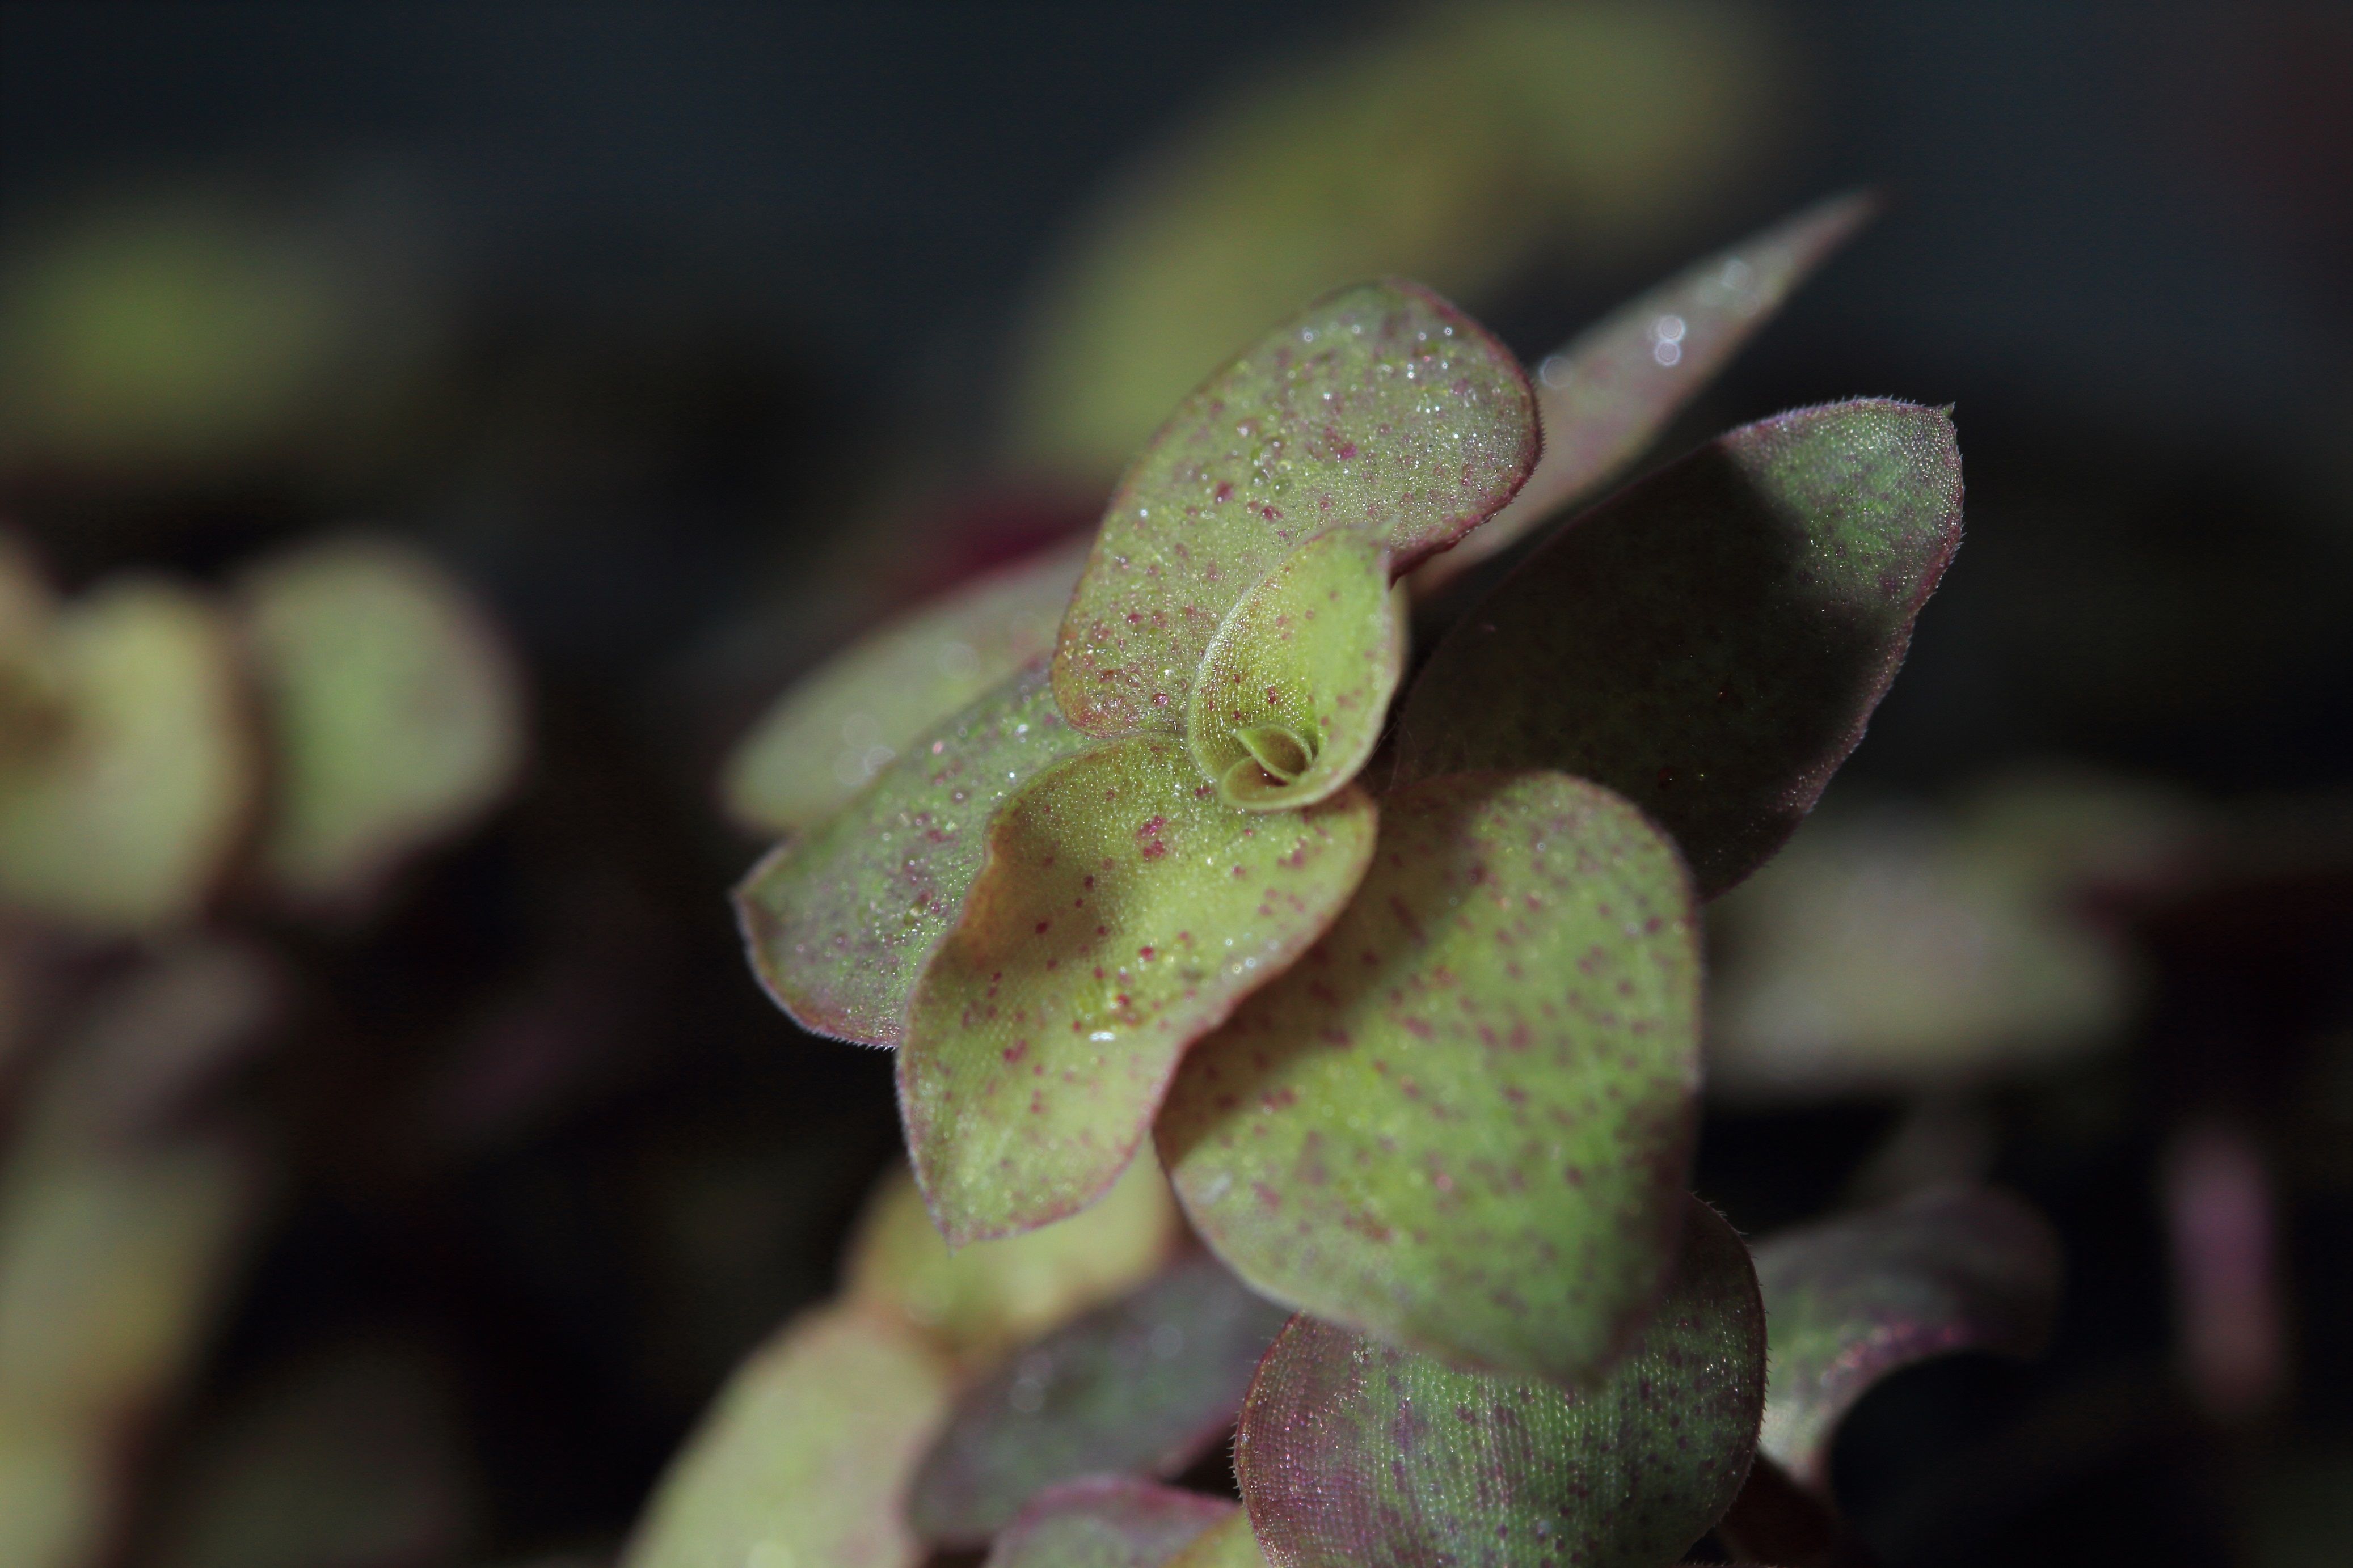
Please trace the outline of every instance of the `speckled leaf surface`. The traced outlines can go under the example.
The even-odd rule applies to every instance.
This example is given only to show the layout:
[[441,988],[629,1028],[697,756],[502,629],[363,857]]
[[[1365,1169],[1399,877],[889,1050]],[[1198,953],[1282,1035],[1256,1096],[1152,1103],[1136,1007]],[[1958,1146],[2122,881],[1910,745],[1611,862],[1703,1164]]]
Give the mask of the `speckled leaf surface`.
[[1518,363],[1475,322],[1418,285],[1392,281],[1358,286],[1327,297],[1273,331],[1190,395],[1129,470],[1112,501],[1059,636],[1054,680],[1063,710],[1074,725],[1098,736],[1183,724],[1190,684],[1208,645],[1233,605],[1291,552],[1316,535],[1342,529],[1364,531],[1387,544],[1398,573],[1503,507],[1525,478],[1538,449],[1532,395]]
[[1186,738],[1196,760],[1229,804],[1254,811],[1309,805],[1335,793],[1357,774],[1377,746],[1403,666],[1408,616],[1389,584],[1387,549],[1377,538],[1351,531],[1319,536],[1286,558],[1236,604],[1209,644],[1188,700]]
[[1544,453],[1527,482],[1506,508],[1452,550],[1430,561],[1414,577],[1415,592],[1427,594],[1543,525],[1641,454],[1811,274],[1870,219],[1876,203],[1866,195],[1846,195],[1820,203],[1694,265],[1623,306],[1537,363],[1533,378],[1544,437]]
[[258,786],[259,764],[231,631],[212,604],[185,590],[152,580],[126,580],[100,588],[56,616],[21,675],[37,689],[49,721],[0,768],[0,900],[69,924],[107,931],[144,931],[188,919],[199,912],[249,817]]
[[1141,1142],[1183,1052],[1247,994],[1292,963],[1335,918],[1360,879],[1373,847],[1377,813],[1370,797],[1356,786],[1301,813],[1253,814],[1226,806],[1176,738],[1143,733],[1103,744],[1043,772],[1011,797],[988,826],[986,859],[956,925],[933,954],[913,991],[899,1064],[900,1101],[918,1180],[942,1231],[954,1245],[1026,1230],[1078,1211],[1109,1186]]
[[1012,1520],[1027,1500],[1048,1485],[1103,1472],[1171,1477],[1182,1472],[1229,1432],[1251,1374],[1287,1314],[1246,1289],[1215,1258],[1196,1252],[1121,1300],[1090,1313],[1016,1354],[1009,1363],[961,1395],[948,1426],[923,1462],[911,1493],[910,1518],[923,1537],[944,1545],[979,1545]]
[[1251,999],[1186,1060],[1156,1131],[1179,1197],[1204,1240],[1258,1289],[1324,1317],[1470,1366],[1579,1380],[1618,1349],[1666,1277],[1682,1218],[1698,1078],[1699,955],[1688,884],[1671,846],[1620,799],[1581,780],[1532,773],[1440,777],[1385,797],[1376,860],[1350,910],[1305,959]]
[[1947,415],[1893,401],[1862,401],[1795,411],[1726,434],[1581,519],[1519,565],[1442,640],[1402,705],[1398,781],[1482,767],[1546,766],[1593,779],[1626,795],[1676,837],[1706,898],[1734,886],[1781,846],[1856,742],[1907,648],[1913,621],[1959,544],[1961,464]]
[[738,1369],[659,1483],[622,1562],[624,1568],[738,1568],[773,1563],[846,1568],[911,1568],[924,1552],[902,1521],[905,1482],[946,1410],[951,1381],[945,1365],[909,1329],[854,1306],[836,1306],[798,1318]]
[[926,955],[955,922],[982,862],[986,826],[999,805],[1033,773],[1094,743],[1062,722],[1042,660],[1034,663],[922,739],[846,808],[805,837],[787,841],[757,864],[734,894],[738,916],[753,966],[770,995],[804,1027],[819,1034],[882,1047],[900,1043],[908,997]]
[[1245,1511],[1237,1510],[1219,1523],[1214,1524],[1164,1563],[1164,1568],[1267,1568],[1267,1562]]
[[818,826],[846,805],[895,758],[913,750],[942,723],[995,689],[1031,660],[1049,654],[1091,543],[1083,539],[1058,545],[987,574],[890,621],[813,670],[780,697],[742,738],[725,764],[721,793],[730,818],[751,831],[779,835]]
[[1676,1278],[1640,1336],[1599,1385],[1574,1392],[1549,1382],[1466,1373],[1302,1314],[1284,1330],[1257,1376],[1242,1413],[1236,1458],[1244,1501],[1268,1561],[1278,1568],[1661,1568],[1712,1527],[1736,1496],[1753,1457],[1765,1384],[1765,1318],[1746,1247],[1716,1215],[1692,1200]]
[[997,1542],[987,1558],[987,1568],[1156,1568],[1173,1554],[1239,1511],[1230,1501],[1127,1478],[1096,1477],[1062,1484],[1038,1496]]
[[1807,1486],[1827,1487],[1830,1445],[1841,1417],[1871,1387],[1892,1372],[1937,1355],[1975,1348],[2020,1357],[2039,1353],[2053,1329],[2063,1266],[2058,1237],[2043,1219],[2015,1198],[1991,1189],[1948,1187],[1925,1193],[1882,1208],[1778,1235],[1758,1244],[1755,1259],[1770,1320],[1770,1383],[1759,1446]]
[[259,854],[262,872],[281,889],[302,901],[340,900],[363,893],[406,855],[465,826],[508,788],[522,761],[524,742],[520,676],[490,623],[465,587],[428,558],[388,540],[352,536],[309,545],[259,567],[242,584],[246,631],[276,773]]

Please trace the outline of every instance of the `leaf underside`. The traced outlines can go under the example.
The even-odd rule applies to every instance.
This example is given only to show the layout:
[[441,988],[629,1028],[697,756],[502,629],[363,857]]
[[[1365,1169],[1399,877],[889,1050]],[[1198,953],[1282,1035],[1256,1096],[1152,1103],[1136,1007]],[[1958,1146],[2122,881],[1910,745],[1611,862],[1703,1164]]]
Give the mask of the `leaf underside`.
[[1055,1487],[1036,1498],[995,1544],[987,1560],[987,1568],[1154,1568],[1239,1511],[1230,1501],[1124,1477],[1094,1477]]

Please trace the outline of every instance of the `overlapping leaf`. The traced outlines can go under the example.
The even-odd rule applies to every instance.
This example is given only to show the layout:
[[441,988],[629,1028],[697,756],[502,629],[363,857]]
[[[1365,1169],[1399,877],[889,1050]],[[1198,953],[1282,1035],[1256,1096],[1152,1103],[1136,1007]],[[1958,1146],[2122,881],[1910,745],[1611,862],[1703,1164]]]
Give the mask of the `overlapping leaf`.
[[806,1029],[865,1044],[897,1045],[902,1035],[907,1001],[925,956],[955,922],[982,862],[987,826],[998,806],[1033,773],[1093,743],[1062,722],[1042,661],[1031,665],[919,741],[852,804],[807,837],[783,844],[754,868],[734,897],[753,965],[771,995]]
[[1127,1478],[1096,1477],[1055,1487],[1038,1497],[995,1543],[985,1568],[1153,1568],[1239,1511],[1229,1501]]
[[1235,1459],[1245,1502],[1268,1561],[1279,1568],[1424,1568],[1432,1563],[1478,1563],[1498,1568],[1661,1568],[1704,1533],[1736,1498],[1753,1456],[1766,1380],[1765,1316],[1746,1248],[1721,1218],[1693,1199],[1674,1281],[1641,1334],[1599,1385],[1574,1392],[1551,1382],[1470,1373],[1301,1314],[1283,1331],[1255,1380],[1241,1416]]
[[1476,768],[1546,766],[1593,779],[1625,795],[1678,839],[1704,897],[1732,887],[1779,847],[1855,743],[1907,647],[1912,622],[1959,543],[1961,481],[1951,421],[1942,412],[1882,400],[1795,411],[1727,434],[1577,521],[1519,566],[1440,643],[1403,704],[1398,780]]
[[1238,1510],[1220,1522],[1213,1525],[1166,1563],[1163,1568],[1267,1568],[1267,1562],[1245,1511]]
[[1255,995],[1187,1059],[1158,1127],[1159,1146],[1188,1215],[1215,1250],[1258,1288],[1324,1317],[1472,1366],[1580,1379],[1616,1350],[1666,1278],[1682,1215],[1698,1070],[1699,956],[1687,883],[1672,847],[1621,799],[1560,774],[1528,773],[1435,778],[1385,798],[1375,865],[1345,915],[1303,962]]
[[1383,281],[1335,293],[1273,331],[1187,397],[1131,468],[1113,500],[1059,636],[1053,680],[1063,711],[1074,726],[1097,735],[1182,725],[1195,670],[1230,608],[1283,559],[1314,536],[1337,530],[1362,531],[1388,546],[1398,573],[1499,510],[1521,484],[1536,455],[1537,439],[1527,379],[1509,353],[1466,316],[1416,285]]
[[933,954],[913,991],[899,1066],[900,1099],[917,1175],[935,1219],[952,1244],[1015,1233],[1076,1212],[1105,1190],[1134,1152],[1185,1048],[1319,937],[1354,891],[1371,853],[1377,813],[1369,797],[1355,787],[1302,812],[1254,815],[1226,806],[1176,738],[1145,733],[1100,745],[1043,772],[1006,802],[987,828],[987,858],[956,925]]
[[1174,1477],[1229,1432],[1251,1373],[1286,1314],[1248,1290],[1214,1259],[1196,1253],[1121,1300],[1086,1315],[1030,1347],[960,1397],[950,1423],[917,1473],[909,1512],[918,1534],[946,1545],[979,1544],[1008,1523],[1029,1498],[1049,1485],[1099,1472]]
[[810,673],[782,696],[737,744],[723,773],[722,791],[727,812],[738,824],[754,831],[782,834],[816,826],[844,806],[881,770],[939,726],[1004,683],[1029,661],[1049,654],[1090,545],[1083,540],[1055,546],[989,574],[892,620]]
[[1882,1377],[1921,1360],[1971,1348],[2025,1357],[2039,1352],[2052,1331],[2058,1303],[2062,1255],[2048,1223],[2014,1198],[1989,1189],[1942,1188],[1879,1209],[1781,1234],[1758,1245],[1755,1260],[1771,1322],[1771,1367],[1759,1447],[1809,1487],[1827,1487],[1830,1443],[1844,1413]]

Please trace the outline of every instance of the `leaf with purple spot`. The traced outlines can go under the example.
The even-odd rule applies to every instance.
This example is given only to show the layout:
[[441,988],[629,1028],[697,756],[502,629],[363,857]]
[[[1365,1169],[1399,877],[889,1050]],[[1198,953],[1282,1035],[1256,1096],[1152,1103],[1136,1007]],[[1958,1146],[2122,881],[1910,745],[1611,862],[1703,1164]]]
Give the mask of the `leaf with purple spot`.
[[1905,655],[1915,619],[1959,544],[1961,464],[1947,413],[1890,401],[1862,401],[1795,411],[1728,433],[1577,521],[1518,566],[1441,641],[1401,707],[1398,781],[1473,769],[1544,766],[1590,778],[1626,795],[1677,838],[1704,898],[1736,885],[1780,847],[1854,745]]
[[997,1540],[986,1561],[986,1568],[1154,1568],[1240,1511],[1230,1501],[1128,1478],[1099,1476],[1066,1483],[1038,1495]]
[[1556,773],[1443,776],[1385,797],[1373,867],[1347,911],[1307,957],[1253,997],[1185,1061],[1156,1130],[1163,1158],[1196,1229],[1245,1279],[1277,1299],[1462,1365],[1574,1381],[1591,1376],[1621,1345],[1666,1279],[1682,1220],[1698,1079],[1699,953],[1688,883],[1672,846],[1621,798]]
[[1918,1361],[1968,1349],[2023,1357],[2039,1353],[2052,1332],[2058,1304],[2062,1264],[2058,1238],[2045,1221],[2019,1200],[1993,1189],[1947,1186],[1873,1210],[1779,1234],[1758,1244],[1755,1260],[1772,1322],[1770,1383],[1759,1446],[1808,1487],[1827,1488],[1830,1444],[1845,1412],[1881,1379]]
[[1674,1280],[1642,1331],[1599,1384],[1586,1388],[1465,1372],[1302,1314],[1288,1325],[1269,1353],[1244,1405],[1235,1456],[1241,1492],[1259,1541],[1273,1568],[1422,1568],[1442,1563],[1497,1568],[1661,1568],[1705,1533],[1736,1499],[1753,1458],[1767,1373],[1764,1312],[1746,1247],[1723,1219],[1691,1199]]
[[1184,1050],[1313,943],[1347,903],[1372,852],[1377,814],[1372,799],[1355,785],[1305,811],[1258,815],[1228,807],[1176,737],[1143,733],[1103,743],[1042,772],[1007,801],[988,826],[985,860],[955,926],[933,953],[913,990],[899,1065],[900,1100],[916,1173],[935,1220],[951,1245],[1018,1233],[1079,1211],[1111,1184],[1142,1142]]

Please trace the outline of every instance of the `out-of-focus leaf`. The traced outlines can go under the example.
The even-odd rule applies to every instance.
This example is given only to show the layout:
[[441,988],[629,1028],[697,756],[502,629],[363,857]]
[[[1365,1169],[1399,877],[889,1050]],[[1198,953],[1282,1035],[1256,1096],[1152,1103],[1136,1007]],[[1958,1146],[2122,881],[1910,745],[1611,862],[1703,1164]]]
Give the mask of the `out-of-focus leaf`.
[[1269,1561],[1281,1568],[1423,1568],[1438,1563],[1476,1563],[1507,1568],[1571,1563],[1599,1568],[1660,1568],[1698,1540],[1734,1501],[1753,1458],[1766,1379],[1765,1315],[1745,1246],[1715,1213],[1692,1199],[1676,1278],[1646,1326],[1598,1386],[1572,1391],[1554,1383],[1469,1373],[1301,1314],[1282,1331],[1254,1382],[1241,1416],[1235,1459],[1246,1506]]
[[1181,1221],[1155,1161],[1136,1159],[1101,1201],[1062,1224],[1016,1237],[974,1244],[951,1252],[934,1226],[906,1168],[895,1167],[871,1202],[846,1259],[847,1292],[851,1299],[902,1317],[966,1371],[989,1368],[1011,1349],[1140,1284],[1163,1266],[1181,1230]]
[[1477,323],[1419,285],[1392,281],[1353,287],[1322,300],[1271,331],[1187,397],[1131,468],[1113,499],[1060,633],[1053,679],[1062,711],[1075,727],[1103,737],[1139,729],[1180,730],[1201,658],[1232,606],[1291,552],[1317,534],[1357,530],[1387,545],[1397,574],[1493,513],[1518,488],[1536,458],[1537,438],[1532,395],[1518,363]]
[[1094,743],[1062,722],[1042,660],[1023,670],[920,741],[850,805],[805,837],[784,843],[754,867],[734,897],[753,966],[772,997],[806,1029],[865,1044],[896,1046],[902,1037],[907,1002],[925,957],[955,921],[983,860],[987,826],[1000,805],[1033,773]]
[[155,951],[95,998],[75,1028],[69,1050],[55,1065],[31,1131],[37,1135],[121,1142],[168,1127],[207,1086],[260,1044],[285,1002],[280,971],[260,950],[240,942],[218,937],[184,937]]
[[913,1163],[934,1218],[952,1245],[1027,1230],[1078,1211],[1108,1189],[1143,1140],[1183,1052],[1247,994],[1288,966],[1341,912],[1371,857],[1377,815],[1369,796],[1355,786],[1305,811],[1256,815],[1225,805],[1176,738],[1142,733],[1103,744],[1041,773],[1008,800],[988,827],[987,857],[958,922],[934,952],[914,989],[899,1063],[900,1097]]
[[854,1304],[822,1309],[794,1321],[739,1369],[659,1483],[622,1562],[624,1568],[765,1568],[768,1563],[847,1568],[908,1568],[923,1560],[924,1550],[902,1521],[906,1480],[946,1412],[952,1382],[947,1365],[912,1329]]
[[1348,911],[1305,959],[1251,999],[1186,1061],[1157,1129],[1160,1150],[1193,1224],[1215,1250],[1258,1289],[1324,1317],[1470,1366],[1581,1381],[1618,1349],[1666,1279],[1681,1228],[1698,1078],[1699,954],[1688,883],[1671,846],[1620,798],[1558,773],[1450,775],[1386,796],[1374,866]]
[[1692,267],[1614,311],[1538,363],[1533,378],[1546,445],[1536,468],[1511,504],[1449,552],[1430,559],[1413,575],[1414,591],[1424,596],[1526,535],[1641,454],[1809,276],[1869,220],[1875,205],[1869,196],[1847,195],[1820,203]]
[[1245,1511],[1239,1510],[1195,1538],[1193,1542],[1166,1562],[1165,1568],[1267,1568],[1267,1563]]
[[895,618],[817,668],[783,695],[739,742],[723,774],[723,800],[733,821],[751,831],[780,835],[815,826],[843,807],[893,759],[908,752],[945,720],[997,689],[1031,660],[1050,653],[1090,545],[1081,539],[1043,551]]
[[987,1560],[986,1568],[1154,1568],[1239,1510],[1229,1501],[1128,1478],[1104,1476],[1068,1482],[1039,1495],[997,1541]]
[[287,1370],[249,1393],[192,1443],[190,1465],[166,1510],[148,1568],[376,1568],[380,1564],[448,1562],[463,1551],[472,1530],[471,1484],[461,1459],[464,1436],[442,1366],[413,1350],[387,1343],[343,1347]]
[[54,727],[30,752],[0,762],[0,899],[63,923],[111,931],[152,931],[194,916],[216,882],[250,811],[256,786],[256,750],[241,700],[235,647],[225,620],[205,599],[158,582],[132,579],[104,587],[59,614],[43,641],[33,678],[54,709]]
[[1402,668],[1407,622],[1401,595],[1390,591],[1385,547],[1367,534],[1345,531],[1318,537],[1292,554],[1236,603],[1207,649],[1189,698],[1186,734],[1194,757],[1228,803],[1250,810],[1275,810],[1311,805],[1342,789],[1373,755]]
[[1770,1322],[1770,1381],[1758,1446],[1808,1487],[1826,1488],[1831,1441],[1844,1413],[1880,1379],[1919,1360],[1975,1348],[2021,1357],[2039,1353],[2053,1328],[2063,1265],[2058,1239],[2045,1221],[2016,1199],[1989,1189],[1944,1188],[1872,1211],[1778,1235],[1757,1245],[1754,1258]]
[[1230,1430],[1252,1372],[1284,1319],[1284,1312],[1251,1293],[1213,1258],[1198,1254],[1186,1258],[1123,1300],[1088,1314],[1025,1350],[960,1397],[949,1426],[923,1464],[911,1494],[910,1517],[920,1535],[944,1545],[979,1545],[1013,1519],[1026,1500],[1048,1485],[1101,1472],[1175,1477]]
[[1520,565],[1441,641],[1402,707],[1398,780],[1477,768],[1545,766],[1591,778],[1623,794],[1677,838],[1704,898],[1733,887],[1780,847],[1856,742],[1907,648],[1913,622],[1960,542],[1961,476],[1950,418],[1942,412],[1884,400],[1798,410],[1728,433],[1573,523]]
[[466,589],[429,559],[390,540],[353,536],[307,545],[260,566],[242,584],[247,629],[278,773],[260,850],[261,869],[283,891],[305,902],[341,902],[364,894],[405,855],[462,828],[509,787],[523,753],[520,679],[493,629]]
[[1212,369],[1221,346],[1241,342],[1303,300],[1358,279],[1393,273],[1424,279],[1455,298],[1479,298],[1553,269],[1563,248],[1588,259],[1624,256],[1667,237],[1772,144],[1786,63],[1763,12],[1750,5],[1515,3],[1418,7],[1387,27],[1322,32],[1140,164],[1087,226],[1042,301],[1021,387],[1015,444],[1030,462],[1107,476],[1132,452],[1175,400]]

